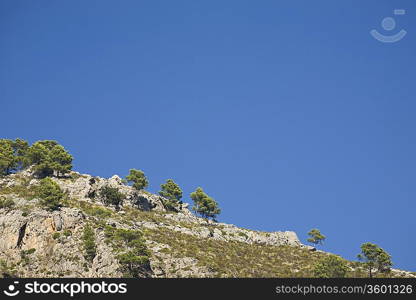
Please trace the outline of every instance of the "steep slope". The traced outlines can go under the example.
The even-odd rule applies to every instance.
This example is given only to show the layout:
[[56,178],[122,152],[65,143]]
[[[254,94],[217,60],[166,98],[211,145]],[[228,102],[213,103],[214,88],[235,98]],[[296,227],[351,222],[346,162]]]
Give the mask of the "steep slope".
[[[36,277],[241,277],[313,277],[312,268],[317,261],[328,254],[301,244],[294,232],[262,232],[239,228],[233,225],[208,221],[194,216],[184,203],[176,212],[167,211],[162,197],[143,191],[137,191],[126,185],[117,175],[107,179],[72,172],[67,178],[52,179],[67,193],[62,207],[55,211],[47,211],[41,206],[33,191],[40,181],[33,177],[28,171],[6,176],[0,180],[0,196],[3,202],[10,200],[15,204],[0,209],[0,260],[1,276]],[[103,205],[98,191],[104,186],[115,187],[126,196],[121,208]],[[366,275],[358,263],[348,262],[350,269],[348,277],[361,277]],[[413,273],[394,270],[389,275],[379,274],[379,276],[412,277]]]

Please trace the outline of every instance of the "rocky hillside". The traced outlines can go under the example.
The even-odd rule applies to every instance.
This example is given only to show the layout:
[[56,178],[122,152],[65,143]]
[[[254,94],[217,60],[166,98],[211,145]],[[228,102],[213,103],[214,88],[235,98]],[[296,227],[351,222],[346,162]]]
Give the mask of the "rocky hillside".
[[[315,263],[328,254],[301,244],[295,232],[262,232],[239,228],[233,225],[210,221],[194,216],[184,203],[174,211],[165,209],[163,198],[145,191],[138,191],[127,185],[117,175],[107,179],[72,172],[66,178],[52,178],[66,194],[60,209],[54,211],[46,210],[37,198],[35,191],[40,182],[28,170],[0,178],[0,276],[5,277],[172,277],[312,277]],[[99,192],[103,186],[110,186],[118,189],[126,197],[120,207],[104,205]],[[364,277],[366,273],[357,262],[347,262],[349,269],[347,277]],[[394,270],[388,274],[379,274],[379,276],[416,277],[414,273]]]

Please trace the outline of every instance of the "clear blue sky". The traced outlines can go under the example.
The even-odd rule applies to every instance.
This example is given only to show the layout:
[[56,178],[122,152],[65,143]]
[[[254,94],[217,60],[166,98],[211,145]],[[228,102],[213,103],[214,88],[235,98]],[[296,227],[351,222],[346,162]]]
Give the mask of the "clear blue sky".
[[[361,244],[368,241],[376,243],[392,254],[395,266],[416,271],[415,213],[416,209],[416,144],[415,139],[416,117],[416,1],[322,1],[31,1],[0,1],[0,64],[1,138],[21,137],[32,142],[41,139],[57,139],[74,155],[74,170],[105,177],[117,174],[124,176],[131,167],[144,170],[150,180],[149,191],[156,192],[163,181],[171,177],[183,187],[188,202],[191,191],[200,186],[220,203],[223,212],[220,221],[258,230],[294,230],[304,242],[307,231],[316,226],[328,237],[324,249],[354,260]],[[369,35],[372,28],[386,35],[404,29],[409,33],[403,40],[392,44],[381,43]],[[389,33],[379,23],[388,16],[395,18],[397,27]],[[397,8],[406,9],[406,16],[394,16],[392,11]]]

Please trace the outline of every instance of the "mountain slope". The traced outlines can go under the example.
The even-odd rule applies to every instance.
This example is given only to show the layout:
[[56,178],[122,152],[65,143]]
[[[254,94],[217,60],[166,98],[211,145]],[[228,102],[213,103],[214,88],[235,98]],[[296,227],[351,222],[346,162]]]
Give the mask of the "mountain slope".
[[[233,225],[208,221],[194,216],[184,203],[176,212],[168,211],[164,206],[163,198],[144,191],[137,191],[126,185],[117,175],[107,179],[72,172],[66,178],[52,178],[66,194],[62,207],[55,211],[45,210],[35,196],[35,190],[39,182],[28,170],[0,178],[0,197],[5,201],[13,201],[13,206],[0,208],[0,276],[35,277],[236,277],[313,277],[313,268],[317,261],[329,254],[301,244],[294,232],[262,232],[239,228]],[[99,191],[104,186],[115,187],[126,197],[121,208],[103,205]],[[366,273],[357,262],[347,262],[349,266],[348,277],[365,277]],[[393,269],[390,274],[378,274],[378,276],[399,277],[413,277],[412,273]]]

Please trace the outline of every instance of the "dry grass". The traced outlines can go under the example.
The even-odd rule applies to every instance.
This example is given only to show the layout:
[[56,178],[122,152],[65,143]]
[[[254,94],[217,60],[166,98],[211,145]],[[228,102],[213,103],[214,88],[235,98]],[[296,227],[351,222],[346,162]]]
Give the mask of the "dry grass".
[[[285,277],[289,278],[300,277],[314,277],[313,270],[317,262],[328,254],[321,252],[312,252],[303,248],[288,246],[275,246],[255,244],[233,241],[226,242],[213,239],[205,239],[186,234],[181,233],[161,227],[157,229],[147,229],[143,230],[146,239],[170,246],[170,249],[166,248],[162,250],[175,257],[191,257],[197,259],[200,265],[206,267],[213,272],[216,273],[216,277],[255,278],[268,278]],[[366,271],[362,268],[362,264],[358,262],[353,262],[345,260],[346,264],[352,269],[346,275],[354,278],[367,277]],[[391,273],[380,273],[375,277],[390,277],[395,276]]]

